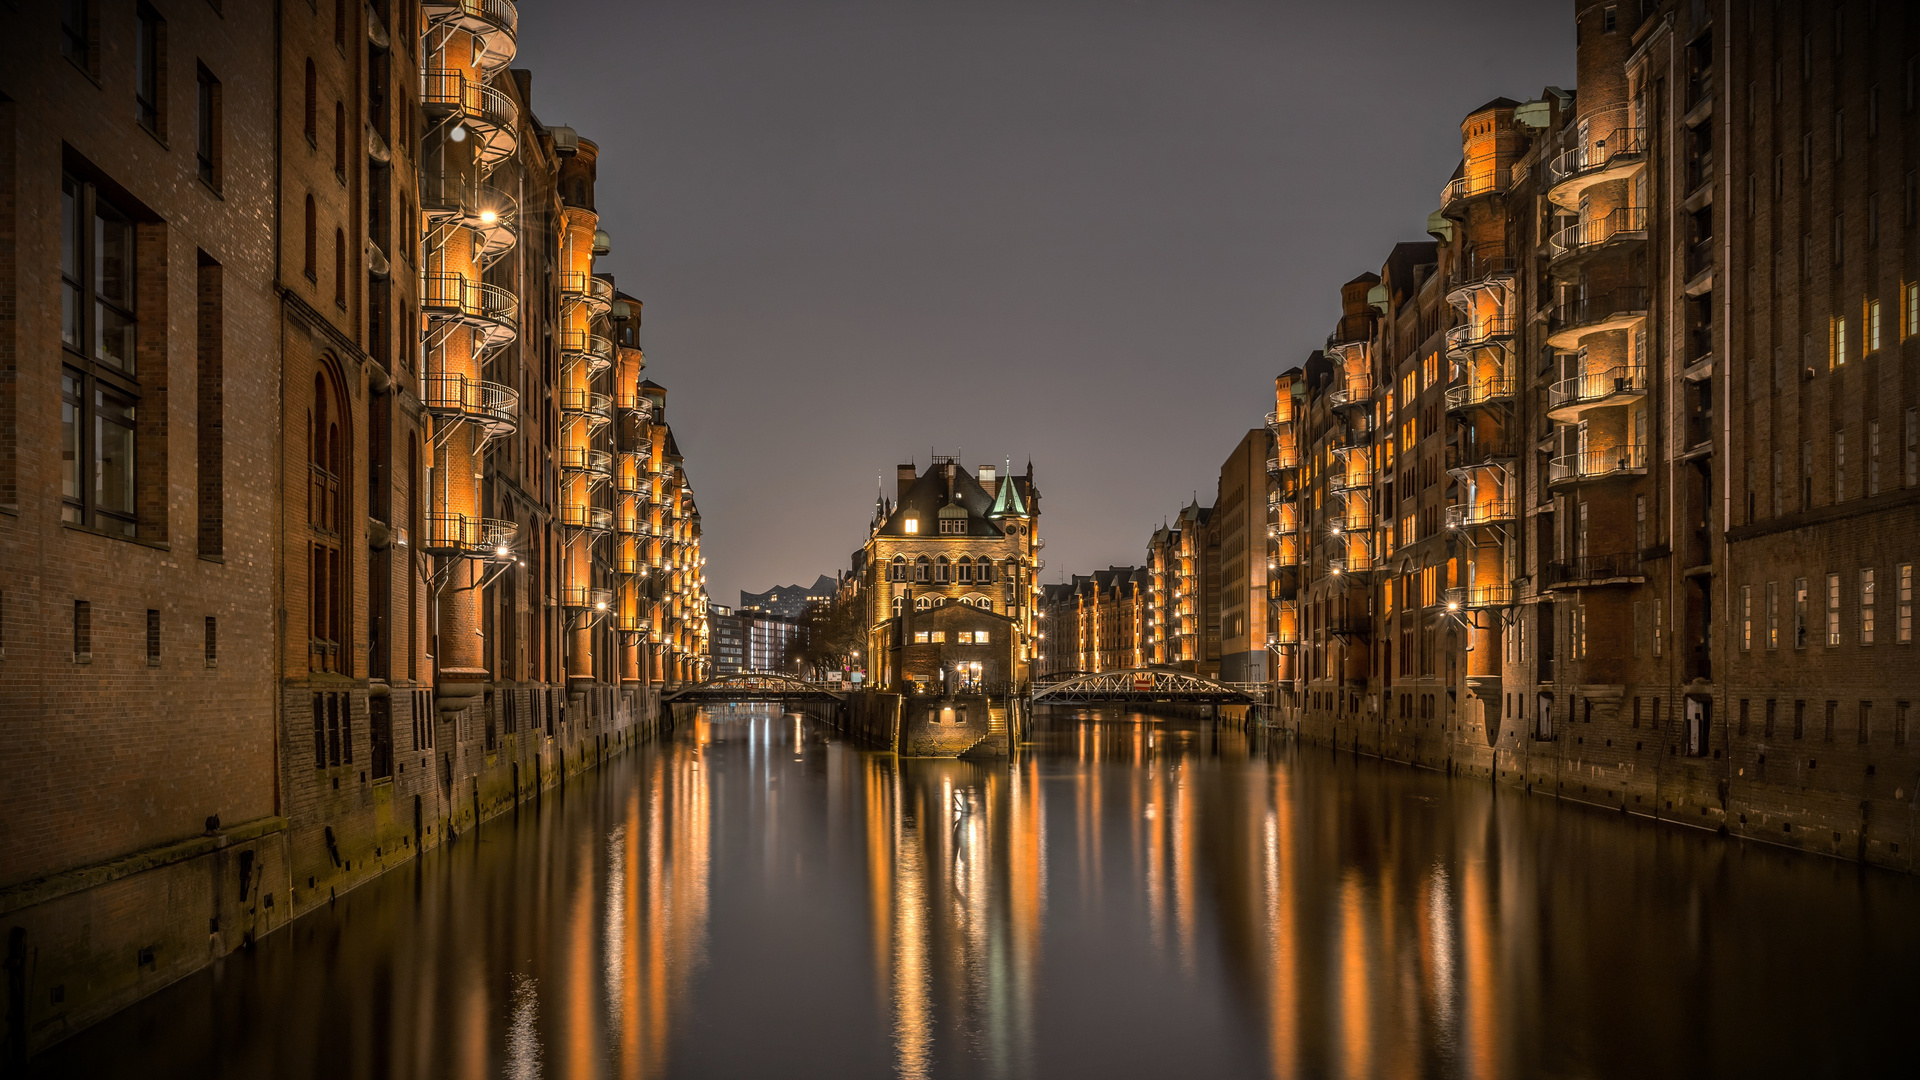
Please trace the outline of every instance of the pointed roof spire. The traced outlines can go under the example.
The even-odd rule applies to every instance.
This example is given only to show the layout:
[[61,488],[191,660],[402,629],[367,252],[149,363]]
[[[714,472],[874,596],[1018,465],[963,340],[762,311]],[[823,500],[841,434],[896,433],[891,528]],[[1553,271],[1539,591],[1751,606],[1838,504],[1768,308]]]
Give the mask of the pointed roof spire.
[[1012,476],[1008,476],[1002,479],[992,507],[987,516],[991,518],[997,518],[1010,516],[1024,518],[1028,516],[1027,507]]

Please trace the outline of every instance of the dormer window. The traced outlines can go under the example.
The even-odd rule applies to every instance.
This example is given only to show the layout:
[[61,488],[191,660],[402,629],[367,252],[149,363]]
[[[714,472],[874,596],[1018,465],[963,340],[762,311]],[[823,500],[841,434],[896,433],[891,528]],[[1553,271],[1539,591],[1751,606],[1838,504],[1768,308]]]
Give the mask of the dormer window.
[[938,523],[940,535],[967,535],[967,520],[963,518],[941,518]]
[[910,516],[904,519],[904,529],[905,533],[910,535],[917,534],[919,530],[918,526],[919,524],[916,517]]

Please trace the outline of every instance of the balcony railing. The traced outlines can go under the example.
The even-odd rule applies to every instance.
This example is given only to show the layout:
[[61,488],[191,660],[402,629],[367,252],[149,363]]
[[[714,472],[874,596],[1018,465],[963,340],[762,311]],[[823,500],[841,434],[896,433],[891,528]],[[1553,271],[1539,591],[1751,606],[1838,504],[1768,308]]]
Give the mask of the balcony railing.
[[613,522],[611,509],[567,503],[560,506],[558,516],[562,525],[572,528],[604,533],[612,531]]
[[1642,474],[1647,470],[1646,446],[1642,445],[1621,445],[1609,449],[1564,455],[1553,458],[1549,466],[1549,484],[1574,483],[1620,476]]
[[[1647,372],[1644,367],[1621,365],[1556,381],[1548,389],[1548,415],[1555,419],[1567,418],[1581,411],[1607,403],[1624,404],[1643,395],[1647,389]],[[1565,417],[1553,414],[1566,413]]]
[[1511,185],[1511,170],[1506,167],[1475,172],[1470,165],[1467,174],[1452,180],[1443,188],[1441,208],[1444,213],[1466,199],[1505,192]]
[[1481,378],[1447,389],[1445,397],[1448,412],[1488,406],[1510,400],[1515,396],[1515,381],[1510,377],[1497,376]]
[[621,613],[617,619],[617,627],[619,631],[627,633],[645,633],[651,628],[651,621],[649,617],[635,613]]
[[613,605],[613,593],[611,589],[580,586],[563,586],[560,591],[560,599],[563,606],[569,608],[595,610],[606,610]]
[[1555,306],[1550,317],[1548,345],[1558,348],[1573,348],[1584,334],[1620,329],[1645,316],[1648,310],[1649,290],[1643,286],[1629,286],[1615,289],[1604,294],[1570,300]]
[[1549,587],[1558,587],[1602,581],[1632,579],[1640,577],[1640,566],[1637,554],[1629,552],[1579,557],[1570,561],[1548,563],[1545,569]]
[[1444,600],[1449,609],[1466,609],[1470,610],[1511,606],[1514,588],[1509,584],[1477,584],[1472,586],[1447,588],[1444,593]]
[[517,391],[501,384],[468,378],[460,374],[428,375],[422,381],[422,404],[432,413],[440,417],[470,421],[483,427],[491,434],[497,435],[512,431],[517,425],[519,399]]
[[492,164],[512,155],[517,147],[517,109],[512,100],[498,90],[467,78],[462,71],[453,69],[430,69],[422,72],[422,106],[430,113],[456,115],[473,131],[483,163]]
[[1329,490],[1336,492],[1363,491],[1371,488],[1373,481],[1369,470],[1338,470],[1328,475],[1327,484]]
[[612,340],[603,335],[578,331],[568,331],[561,334],[561,351],[568,362],[584,362],[590,375],[597,374],[608,369],[611,365],[614,353]]
[[559,452],[560,466],[563,471],[585,474],[591,484],[605,483],[612,475],[612,455],[606,451],[572,447],[562,447]]
[[1447,446],[1445,455],[1446,469],[1453,472],[1485,467],[1498,467],[1508,465],[1519,456],[1517,444],[1508,440],[1494,439],[1466,444]]
[[560,275],[560,289],[563,300],[586,303],[593,315],[604,315],[610,312],[613,299],[613,285],[609,282],[585,272],[567,272]]
[[475,328],[481,333],[487,346],[503,345],[513,340],[518,333],[518,301],[514,294],[499,286],[472,280],[461,273],[423,272],[421,278],[421,303],[423,312],[431,318],[453,319]]
[[1500,499],[1467,504],[1456,504],[1447,507],[1445,515],[1446,524],[1449,529],[1455,529],[1484,526],[1513,520],[1516,516],[1517,505],[1510,499]]
[[430,554],[491,559],[511,559],[519,525],[511,520],[480,517],[454,513],[430,513],[425,516],[423,534],[419,542],[420,549]]
[[560,390],[559,405],[562,413],[570,418],[586,418],[592,427],[611,422],[612,404],[608,395],[577,389],[568,388]]
[[1373,389],[1371,374],[1349,374],[1341,381],[1340,385],[1329,391],[1328,402],[1332,408],[1365,407],[1370,401]]
[[1507,339],[1513,336],[1515,328],[1514,320],[1510,317],[1496,316],[1469,321],[1448,330],[1445,337],[1447,350],[1450,355],[1481,347],[1494,341]]
[[1645,239],[1649,212],[1643,207],[1621,207],[1600,218],[1568,226],[1555,233],[1549,242],[1549,257],[1556,258],[1600,247],[1616,240]]
[[1277,410],[1266,413],[1265,419],[1266,427],[1277,434],[1283,426],[1290,425],[1294,420],[1291,412],[1283,414]]
[[1493,288],[1509,288],[1516,273],[1516,265],[1514,259],[1501,257],[1482,257],[1463,262],[1456,267],[1449,276],[1447,284],[1449,302],[1462,303],[1466,298],[1462,293],[1466,290]]
[[1588,144],[1573,147],[1555,156],[1548,165],[1549,187],[1557,187],[1563,182],[1603,171],[1616,164],[1624,164],[1627,160],[1643,157],[1647,149],[1646,131],[1638,128],[1617,128],[1604,139],[1591,140]]
[[614,479],[615,489],[620,492],[645,496],[651,494],[652,484],[645,470],[644,460],[640,455],[630,452],[621,452],[618,456]]
[[489,70],[500,68],[512,59],[515,51],[514,36],[517,32],[517,9],[512,0],[423,0],[421,10],[430,27],[453,26],[484,39],[485,65]]

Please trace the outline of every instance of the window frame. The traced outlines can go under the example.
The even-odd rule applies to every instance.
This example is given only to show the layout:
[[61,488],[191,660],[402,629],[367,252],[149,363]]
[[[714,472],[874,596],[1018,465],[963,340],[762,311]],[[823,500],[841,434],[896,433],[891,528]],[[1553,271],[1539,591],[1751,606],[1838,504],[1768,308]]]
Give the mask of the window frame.
[[[62,519],[65,524],[125,539],[139,538],[138,476],[141,385],[138,377],[139,313],[138,271],[140,247],[136,217],[100,194],[98,185],[67,171],[62,174],[61,266],[62,320],[62,451],[72,466],[62,466]],[[124,230],[125,247],[121,258],[124,293],[118,300],[102,293],[102,207],[106,207]],[[124,429],[124,469],[127,491],[125,507],[103,507],[105,434],[108,425]],[[107,314],[122,319],[124,364],[102,358]],[[104,407],[117,400],[120,416],[107,415]]]

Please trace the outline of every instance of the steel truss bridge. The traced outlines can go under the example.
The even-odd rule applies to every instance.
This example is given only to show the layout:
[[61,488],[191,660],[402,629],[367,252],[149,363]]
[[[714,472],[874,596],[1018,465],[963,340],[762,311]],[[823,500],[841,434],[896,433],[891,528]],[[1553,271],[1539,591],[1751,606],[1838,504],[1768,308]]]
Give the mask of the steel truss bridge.
[[1031,699],[1034,705],[1053,703],[1147,703],[1151,702],[1237,704],[1259,704],[1265,700],[1266,683],[1225,683],[1179,670],[1160,668],[1137,668],[1126,670],[1080,675],[1035,690]]
[[743,672],[713,677],[700,683],[661,695],[661,704],[750,703],[788,703],[801,701],[845,703],[846,693],[829,690],[825,686],[780,673],[758,672]]

